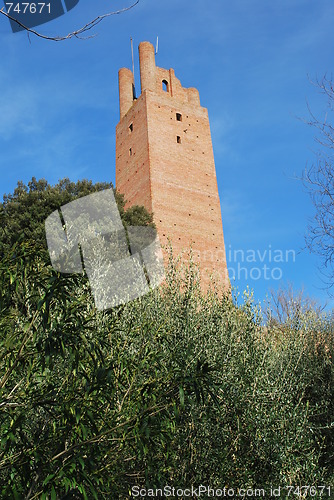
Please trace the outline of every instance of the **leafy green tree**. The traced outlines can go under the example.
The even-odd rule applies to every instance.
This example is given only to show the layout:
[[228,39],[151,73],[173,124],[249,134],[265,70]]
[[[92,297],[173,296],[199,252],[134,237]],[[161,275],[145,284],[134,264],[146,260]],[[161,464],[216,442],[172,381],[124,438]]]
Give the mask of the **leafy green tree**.
[[[27,186],[20,181],[12,194],[5,194],[0,205],[0,256],[5,256],[17,241],[30,245],[37,245],[40,249],[44,248],[45,259],[49,262],[44,224],[46,219],[54,210],[58,210],[64,205],[78,198],[103,190],[113,188],[112,183],[103,182],[93,184],[92,181],[82,180],[73,183],[67,178],[60,180],[56,185],[52,186],[44,178],[37,181],[34,176]],[[152,216],[144,207],[134,206],[125,211],[125,201],[123,195],[114,190],[115,198],[124,226],[131,225],[154,226]]]
[[108,311],[97,311],[87,285],[79,275],[64,276],[56,272],[36,253],[36,249],[16,244],[11,254],[0,262],[0,490],[2,498],[77,498],[120,499],[129,498],[132,487],[162,488],[166,485],[201,485],[270,489],[270,485],[331,484],[333,448],[332,432],[334,391],[332,358],[334,354],[333,323],[326,317],[299,317],[298,331],[288,324],[284,330],[273,325],[269,330],[262,329],[260,312],[248,294],[240,306],[212,291],[203,296],[193,267],[180,272],[171,258],[164,286],[132,302]]
[[[332,481],[334,400],[334,337],[333,318],[299,308],[289,316],[299,321],[272,322],[264,330],[260,311],[248,293],[240,305],[213,289],[202,295],[196,269],[193,265],[181,270],[170,257],[166,273],[166,282],[146,295],[114,309],[97,311],[87,282],[82,275],[64,275],[55,271],[45,260],[45,246],[32,238],[20,241],[13,230],[0,263],[0,496],[4,499],[130,499],[132,487],[161,488],[168,484],[173,486],[208,485],[212,488],[265,488],[268,492],[271,485],[330,485]],[[17,194],[8,205],[14,213],[21,196]],[[29,218],[20,221],[19,230],[31,228]],[[57,207],[56,203],[45,211],[40,221]],[[325,489],[322,498],[330,497]]]

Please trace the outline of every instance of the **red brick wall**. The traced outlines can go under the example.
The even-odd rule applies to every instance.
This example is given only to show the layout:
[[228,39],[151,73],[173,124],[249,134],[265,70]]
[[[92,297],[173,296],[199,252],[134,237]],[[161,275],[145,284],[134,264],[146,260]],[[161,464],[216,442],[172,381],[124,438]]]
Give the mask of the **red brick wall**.
[[[225,286],[229,287],[220,206],[216,177],[209,122],[207,110],[200,106],[198,91],[194,89],[184,89],[172,70],[155,67],[153,46],[146,41],[140,44],[140,60],[142,93],[119,122],[116,128],[116,186],[119,191],[124,193],[129,205],[140,204],[152,211],[162,245],[167,244],[167,236],[171,241],[175,255],[191,247],[201,267],[203,288],[207,288],[208,280],[207,273],[217,273]],[[120,82],[120,101],[127,102],[129,86]],[[168,84],[168,92],[163,91],[162,80],[166,80]],[[182,121],[177,120],[177,113],[181,113]]]

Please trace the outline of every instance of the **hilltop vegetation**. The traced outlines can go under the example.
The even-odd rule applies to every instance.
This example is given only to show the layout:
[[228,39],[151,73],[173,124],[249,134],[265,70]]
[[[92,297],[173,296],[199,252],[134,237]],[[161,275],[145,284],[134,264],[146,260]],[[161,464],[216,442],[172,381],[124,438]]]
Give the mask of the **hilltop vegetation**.
[[107,311],[96,311],[87,278],[83,275],[62,275],[53,270],[45,259],[43,242],[25,242],[18,239],[2,256],[0,267],[0,498],[38,498],[67,499],[72,498],[129,499],[132,486],[152,488],[168,485],[187,487],[203,484],[215,488],[269,488],[275,486],[333,484],[333,438],[334,404],[333,356],[334,350],[333,320],[314,309],[296,310],[283,320],[271,320],[264,329],[260,310],[247,293],[241,303],[220,295],[214,286],[208,295],[202,296],[195,266],[181,270],[171,256],[164,285],[135,301]]
[[[94,184],[90,181],[85,179],[75,183],[66,178],[60,180],[56,185],[52,186],[44,179],[37,180],[34,176],[27,186],[20,180],[12,194],[5,194],[0,205],[0,257],[8,254],[15,243],[22,242],[31,246],[37,244],[39,252],[42,251],[44,260],[49,263],[45,231],[45,220],[54,210],[58,210],[63,206],[76,199],[107,189],[113,189],[112,183],[102,182]],[[154,226],[151,213],[150,215],[144,207],[135,206],[125,210],[125,197],[114,189],[115,200],[123,223],[125,227],[129,225]]]

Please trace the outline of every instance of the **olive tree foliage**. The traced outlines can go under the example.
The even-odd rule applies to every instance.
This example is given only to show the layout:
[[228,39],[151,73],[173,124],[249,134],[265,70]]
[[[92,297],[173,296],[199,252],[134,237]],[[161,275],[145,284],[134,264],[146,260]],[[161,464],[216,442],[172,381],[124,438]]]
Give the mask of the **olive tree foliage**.
[[320,257],[329,290],[334,284],[334,119],[334,87],[333,80],[325,77],[315,83],[316,89],[322,93],[327,101],[327,110],[324,118],[319,120],[310,110],[310,115],[309,124],[316,129],[316,135],[315,139],[318,146],[316,153],[316,160],[310,167],[305,170],[303,177],[304,184],[312,198],[315,210],[314,218],[310,220],[306,237],[306,242],[309,249]]
[[[268,488],[272,485],[329,484],[333,482],[333,461],[334,381],[333,372],[334,338],[333,320],[316,312],[298,311],[298,323],[286,321],[283,326],[274,321],[263,329],[261,313],[248,293],[239,304],[223,294],[214,283],[208,293],[202,293],[196,267],[192,263],[188,266],[175,262],[171,250],[166,265],[166,280],[160,287],[133,301],[108,310],[96,311],[88,282],[83,274],[59,274],[48,263],[41,225],[48,213],[79,194],[89,194],[93,188],[91,183],[72,184],[68,181],[60,182],[57,189],[33,180],[29,187],[19,186],[14,194],[6,196],[0,212],[8,232],[3,233],[0,266],[0,497],[6,499],[130,499],[133,486],[156,488],[205,484],[214,487]],[[143,222],[141,211],[134,209],[127,216]]]
[[152,488],[207,484],[213,487],[269,487],[273,484],[331,484],[333,446],[334,386],[332,361],[334,353],[333,325],[324,318],[313,323],[301,320],[297,331],[287,324],[283,332],[274,325],[264,331],[260,311],[247,293],[239,306],[213,286],[206,295],[201,292],[197,271],[193,265],[180,269],[170,254],[165,284],[132,302],[106,311],[96,311],[88,285],[81,275],[62,275],[53,270],[36,250],[36,246],[17,242],[0,264],[0,498],[55,499],[75,498],[120,499],[129,498],[133,486]]

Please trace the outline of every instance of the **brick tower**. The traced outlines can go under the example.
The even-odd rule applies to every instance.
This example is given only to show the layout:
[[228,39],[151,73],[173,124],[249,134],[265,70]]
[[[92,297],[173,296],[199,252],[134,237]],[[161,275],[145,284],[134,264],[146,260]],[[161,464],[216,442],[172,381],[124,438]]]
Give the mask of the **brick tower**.
[[155,53],[153,45],[148,42],[142,42],[139,46],[139,54],[141,89],[141,95],[136,99],[134,95],[133,73],[125,67],[119,70],[119,86],[120,120],[116,128],[116,189],[125,195],[127,206],[144,205],[153,215],[162,246],[167,244],[167,238],[171,239],[174,256],[192,247],[194,256],[200,266],[202,285],[206,290],[210,274],[215,274],[225,288],[229,287],[221,214],[209,122],[207,109],[202,107],[197,89],[193,88],[183,88],[179,80],[175,77],[174,70],[160,68],[155,65]]

